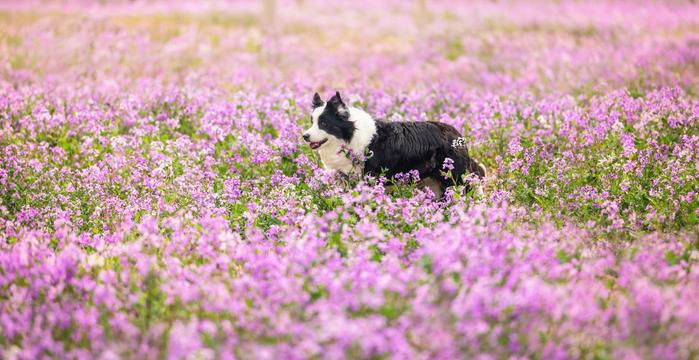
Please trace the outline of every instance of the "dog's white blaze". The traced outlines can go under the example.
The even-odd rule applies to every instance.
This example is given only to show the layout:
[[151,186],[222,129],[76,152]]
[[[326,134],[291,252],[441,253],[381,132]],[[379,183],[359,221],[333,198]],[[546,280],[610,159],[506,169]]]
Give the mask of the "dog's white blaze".
[[363,154],[376,133],[376,125],[374,119],[367,113],[360,109],[352,107],[348,108],[350,115],[348,120],[355,123],[355,131],[353,137],[348,144],[320,129],[318,125],[318,118],[325,108],[325,104],[313,110],[312,115],[312,125],[310,129],[306,131],[310,136],[311,142],[321,141],[326,138],[329,140],[319,148],[318,152],[325,168],[329,170],[337,170],[347,174],[360,174],[363,169],[354,165],[351,161],[341,150],[343,145],[347,146],[356,154]]
[[312,124],[315,126],[317,126],[319,116],[322,114],[326,106],[326,104],[323,104],[323,105],[316,108],[312,111]]
[[310,128],[304,132],[310,135],[310,142],[318,142],[330,137],[328,133],[320,129],[318,123],[318,118],[323,111],[326,105],[323,105],[313,110],[312,115],[312,124]]

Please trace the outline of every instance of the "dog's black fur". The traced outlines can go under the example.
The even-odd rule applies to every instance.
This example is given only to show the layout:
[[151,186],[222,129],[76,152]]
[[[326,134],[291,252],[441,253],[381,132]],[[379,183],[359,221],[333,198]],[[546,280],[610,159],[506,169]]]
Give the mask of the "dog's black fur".
[[[421,179],[431,178],[438,181],[443,190],[452,185],[454,180],[459,184],[463,184],[462,175],[472,173],[482,178],[485,174],[483,169],[478,163],[471,159],[466,148],[453,146],[453,141],[461,136],[454,127],[447,124],[436,122],[387,122],[376,120],[377,131],[368,148],[372,156],[365,161],[364,168],[364,174],[377,175],[383,173],[390,178],[399,173],[406,173],[411,170],[418,170]],[[441,173],[445,158],[451,158],[453,162],[452,179],[446,179]]]

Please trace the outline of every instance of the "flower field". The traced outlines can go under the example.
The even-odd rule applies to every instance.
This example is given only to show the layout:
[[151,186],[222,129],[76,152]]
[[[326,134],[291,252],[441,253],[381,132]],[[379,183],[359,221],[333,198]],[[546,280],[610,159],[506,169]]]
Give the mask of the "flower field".
[[[0,2],[0,359],[76,358],[81,359],[302,359],[306,358],[445,359],[467,358],[600,359],[699,359],[699,4],[681,1],[413,1],[268,0],[223,2]],[[323,170],[318,157],[300,138],[310,122],[311,98],[316,90],[326,99],[338,89],[352,105],[363,108],[378,119],[446,122],[463,132],[470,154],[489,169],[480,192],[451,188],[441,202],[412,178],[346,178]]]

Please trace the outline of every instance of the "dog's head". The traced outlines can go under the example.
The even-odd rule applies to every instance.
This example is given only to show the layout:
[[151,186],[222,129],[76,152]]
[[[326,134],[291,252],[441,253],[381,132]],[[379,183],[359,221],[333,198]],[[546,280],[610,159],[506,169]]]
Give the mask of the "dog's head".
[[353,136],[355,129],[355,124],[350,119],[350,110],[341,99],[339,92],[336,92],[336,94],[326,102],[322,101],[318,93],[315,93],[313,99],[313,108],[311,116],[311,127],[304,132],[303,139],[308,142],[310,147],[315,150],[320,148],[325,145],[332,145],[339,146],[343,143],[349,143]]

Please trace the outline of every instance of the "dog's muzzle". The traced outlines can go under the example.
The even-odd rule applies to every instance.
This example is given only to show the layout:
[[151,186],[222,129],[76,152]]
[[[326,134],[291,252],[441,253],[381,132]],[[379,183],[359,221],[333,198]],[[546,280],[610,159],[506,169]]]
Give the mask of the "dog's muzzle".
[[316,149],[318,148],[326,142],[327,142],[328,139],[325,139],[318,142],[309,142],[309,147],[310,145],[311,149]]

